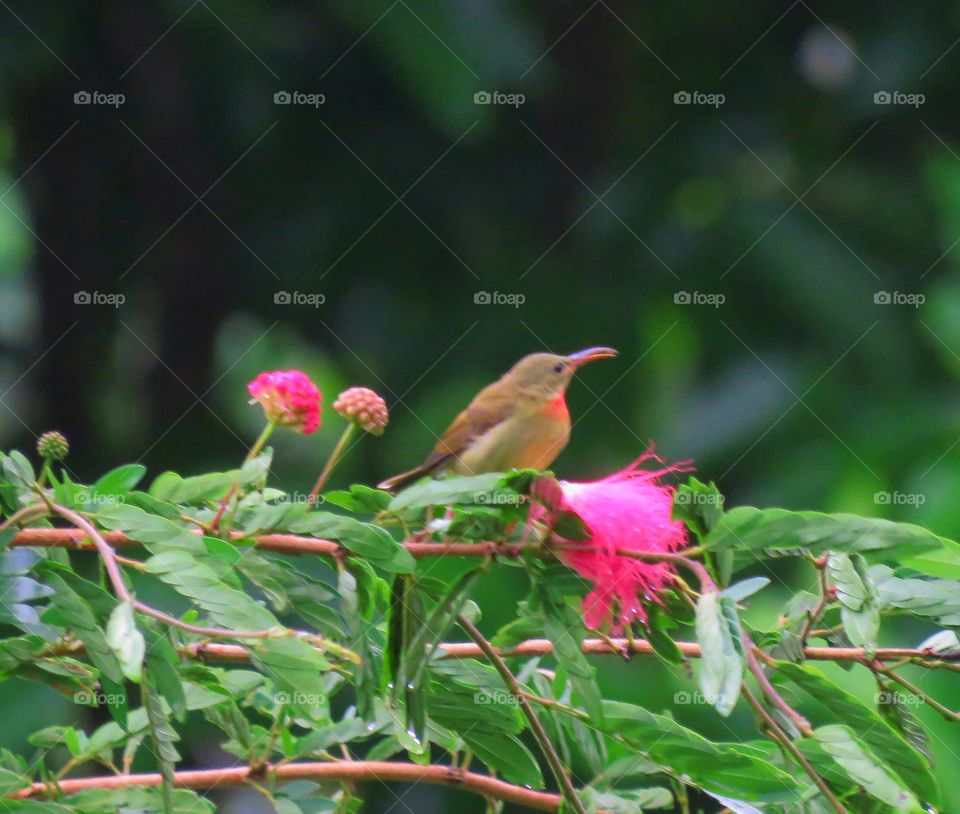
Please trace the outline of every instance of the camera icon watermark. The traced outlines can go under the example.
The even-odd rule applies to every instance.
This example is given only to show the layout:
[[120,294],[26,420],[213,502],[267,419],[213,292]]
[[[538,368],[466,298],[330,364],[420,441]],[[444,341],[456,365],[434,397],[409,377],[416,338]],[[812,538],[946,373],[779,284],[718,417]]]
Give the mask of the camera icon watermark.
[[891,292],[887,291],[878,291],[874,293],[873,300],[874,304],[879,305],[904,305],[918,308],[924,304],[926,299],[925,295],[920,293],[912,293],[896,291]]
[[285,504],[300,505],[321,505],[327,501],[322,494],[314,495],[302,492],[296,491],[288,493],[283,493],[282,498],[272,503],[272,505],[281,505]]
[[73,96],[74,105],[85,105],[108,106],[118,108],[126,102],[126,98],[125,94],[119,93],[105,93],[98,91],[76,91]]
[[511,505],[516,506],[526,504],[528,497],[509,490],[494,490],[490,491],[480,491],[473,494],[473,503],[480,505],[497,506],[502,506]]
[[673,303],[679,305],[704,305],[718,308],[725,304],[726,298],[724,294],[720,293],[711,293],[695,291],[691,292],[687,291],[676,291],[673,296]]
[[273,94],[273,100],[275,105],[285,105],[310,106],[316,109],[325,104],[326,100],[325,94],[321,93],[306,93],[299,91],[287,91],[278,91]]
[[724,495],[717,493],[710,493],[687,491],[679,491],[675,493],[674,502],[679,505],[723,506],[725,501]]
[[926,495],[922,493],[908,493],[879,491],[874,494],[874,503],[877,505],[897,505],[918,507],[924,505],[926,501]]
[[705,93],[698,91],[684,91],[675,92],[673,96],[673,101],[675,105],[695,105],[712,106],[716,109],[723,105],[727,99],[723,93]]
[[898,91],[879,91],[873,94],[874,105],[894,105],[911,106],[916,109],[925,103],[926,99],[925,95],[921,93],[905,93]]
[[687,691],[681,690],[674,693],[674,704],[683,706],[688,705],[714,705],[717,699],[707,695],[699,691]]
[[120,505],[125,503],[125,496],[121,495],[107,495],[84,493],[82,492],[76,495],[74,501],[77,506],[91,506],[89,507]]
[[126,300],[125,295],[120,293],[112,293],[96,291],[91,292],[85,291],[76,291],[73,300],[75,305],[79,305],[108,306],[118,308],[124,304]]
[[525,295],[521,293],[515,293],[478,291],[474,293],[473,304],[480,305],[506,305],[518,308],[524,304],[526,299]]
[[122,693],[105,693],[95,690],[82,690],[73,694],[73,703],[88,706],[120,706],[126,704],[126,695]]
[[889,705],[914,706],[918,707],[926,703],[926,699],[922,696],[908,692],[896,690],[884,690],[875,694],[874,699],[875,703],[879,705]]
[[473,94],[474,105],[500,105],[511,106],[517,108],[525,103],[526,99],[525,94],[519,93],[505,93],[498,91],[479,91]]
[[474,695],[474,703],[480,705],[497,705],[518,706],[521,701],[520,696],[500,690],[478,690]]
[[306,693],[299,691],[291,693],[283,692],[274,693],[273,698],[276,703],[282,705],[300,705],[312,707],[316,707],[324,705],[327,701],[327,696],[323,693]]
[[295,291],[291,292],[287,291],[276,291],[273,298],[274,304],[279,305],[307,306],[309,307],[318,308],[325,303],[326,299],[325,295],[321,293],[316,293]]

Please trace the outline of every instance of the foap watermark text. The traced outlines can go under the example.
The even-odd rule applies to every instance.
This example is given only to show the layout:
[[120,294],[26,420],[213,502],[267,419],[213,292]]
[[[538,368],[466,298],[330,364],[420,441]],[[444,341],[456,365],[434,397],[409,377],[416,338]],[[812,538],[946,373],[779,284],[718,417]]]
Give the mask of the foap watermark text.
[[308,106],[318,108],[326,103],[326,96],[322,93],[306,93],[299,91],[276,91],[273,96],[274,105]]
[[474,94],[473,99],[475,105],[489,105],[512,106],[516,108],[525,103],[525,95],[521,93],[505,93],[498,91],[479,91]]
[[278,291],[274,293],[274,304],[280,305],[304,306],[318,308],[325,303],[326,299],[325,294],[313,292],[287,291]]
[[91,292],[87,291],[78,291],[74,293],[74,305],[81,305],[107,306],[117,308],[124,304],[126,300],[125,294],[119,293],[115,293],[95,291]]
[[898,91],[879,91],[874,93],[873,100],[875,105],[891,105],[912,106],[917,109],[926,102],[925,95],[921,93],[905,93]]
[[474,304],[481,305],[506,305],[518,308],[524,304],[526,299],[525,295],[521,293],[512,293],[495,291],[491,292],[485,291],[479,291],[474,293]]
[[79,105],[106,106],[118,108],[124,104],[126,100],[125,94],[121,93],[106,93],[99,91],[84,91],[75,92],[73,98],[74,104]]
[[474,703],[481,705],[499,705],[518,706],[520,703],[520,696],[500,690],[478,690],[474,696]]
[[306,693],[298,691],[291,693],[283,692],[275,693],[274,698],[275,702],[279,704],[288,705],[294,704],[315,707],[324,705],[327,701],[327,696],[322,693]]
[[922,706],[926,701],[925,697],[909,692],[888,690],[884,690],[875,694],[875,703],[882,705],[888,705],[895,704],[905,706]]
[[926,501],[926,495],[922,493],[908,493],[879,491],[874,494],[874,503],[877,505],[886,505],[909,506],[918,507],[924,505]]
[[510,505],[524,505],[527,501],[527,496],[508,490],[493,490],[491,491],[478,491],[473,496],[473,503],[483,505],[497,506]]
[[891,292],[887,291],[879,291],[874,293],[873,304],[882,305],[903,305],[918,308],[925,303],[926,298],[925,294],[895,291]]
[[675,496],[674,500],[677,505],[698,505],[723,506],[725,499],[724,495],[717,493],[682,491],[678,491]]
[[696,291],[691,292],[687,291],[679,291],[674,293],[673,302],[679,305],[703,305],[718,308],[724,304],[726,300],[725,294],[719,293],[712,293]]
[[721,93],[705,93],[698,91],[687,91],[685,90],[674,93],[673,100],[675,105],[692,105],[711,106],[718,108],[725,103],[725,95]]

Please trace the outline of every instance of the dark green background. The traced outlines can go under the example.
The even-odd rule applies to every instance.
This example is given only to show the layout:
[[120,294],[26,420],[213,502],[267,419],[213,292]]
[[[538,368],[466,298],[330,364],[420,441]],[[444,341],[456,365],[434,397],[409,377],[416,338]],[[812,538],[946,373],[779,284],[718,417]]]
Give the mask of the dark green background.
[[[574,480],[606,473],[639,455],[651,439],[669,460],[692,458],[703,478],[717,480],[730,502],[859,512],[915,521],[946,535],[960,535],[960,414],[956,408],[960,357],[960,157],[959,4],[679,3],[372,0],[35,3],[10,0],[0,7],[0,429],[3,447],[31,447],[35,434],[55,426],[71,436],[75,477],[88,480],[122,460],[190,472],[235,465],[259,429],[259,411],[246,405],[245,383],[262,369],[299,367],[314,375],[325,395],[325,425],[315,437],[277,436],[276,484],[306,491],[343,425],[328,406],[343,385],[372,385],[392,406],[390,430],[353,447],[334,481],[372,481],[414,464],[470,395],[526,352],[612,344],[622,356],[584,370],[568,397],[577,427],[555,470]],[[602,659],[602,682],[611,694],[673,713],[713,737],[750,737],[752,723],[745,711],[724,722],[708,708],[673,705],[674,690],[694,684],[648,660]],[[28,730],[70,713],[34,687],[5,686],[3,740],[16,746]],[[918,712],[934,729],[934,748],[947,796],[960,797],[959,738],[928,709]],[[522,587],[514,571],[487,578],[480,599],[491,625],[508,620]],[[757,621],[770,625],[786,592],[777,578],[753,610]],[[440,793],[419,787],[392,810],[441,811]],[[274,105],[274,92],[325,93],[321,108]],[[72,102],[82,90],[126,94],[120,109]],[[474,105],[475,92],[524,93],[522,106]],[[720,108],[673,103],[679,91],[724,94]],[[74,303],[80,291],[124,295],[120,308]],[[920,106],[874,104],[880,91],[926,95]],[[277,291],[324,296],[321,307],[276,304]],[[522,306],[475,304],[478,291],[524,296]],[[922,686],[955,701],[955,680],[919,675]],[[920,307],[875,303],[878,291],[925,297]],[[675,304],[677,292],[724,296],[721,306]],[[884,640],[915,645],[927,630],[886,628]],[[810,587],[811,573],[776,570],[795,587]],[[877,492],[909,496],[921,506],[878,503]],[[369,811],[389,811],[395,798],[383,789]],[[867,696],[873,691],[865,675],[844,679]]]

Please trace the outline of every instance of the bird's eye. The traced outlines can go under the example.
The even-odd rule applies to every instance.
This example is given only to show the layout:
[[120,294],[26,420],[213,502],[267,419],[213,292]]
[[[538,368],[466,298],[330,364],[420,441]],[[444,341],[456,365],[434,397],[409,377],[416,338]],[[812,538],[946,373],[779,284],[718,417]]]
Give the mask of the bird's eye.
[[558,374],[562,373],[564,371],[565,367],[564,363],[559,363],[554,366],[553,371]]

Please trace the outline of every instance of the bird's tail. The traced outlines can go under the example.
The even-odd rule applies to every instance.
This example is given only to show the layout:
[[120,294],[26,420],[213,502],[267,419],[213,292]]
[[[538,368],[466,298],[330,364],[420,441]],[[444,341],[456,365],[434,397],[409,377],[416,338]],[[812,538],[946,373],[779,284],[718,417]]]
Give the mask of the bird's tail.
[[429,472],[421,465],[411,470],[396,475],[385,480],[378,484],[378,488],[386,491],[393,492],[417,480]]

